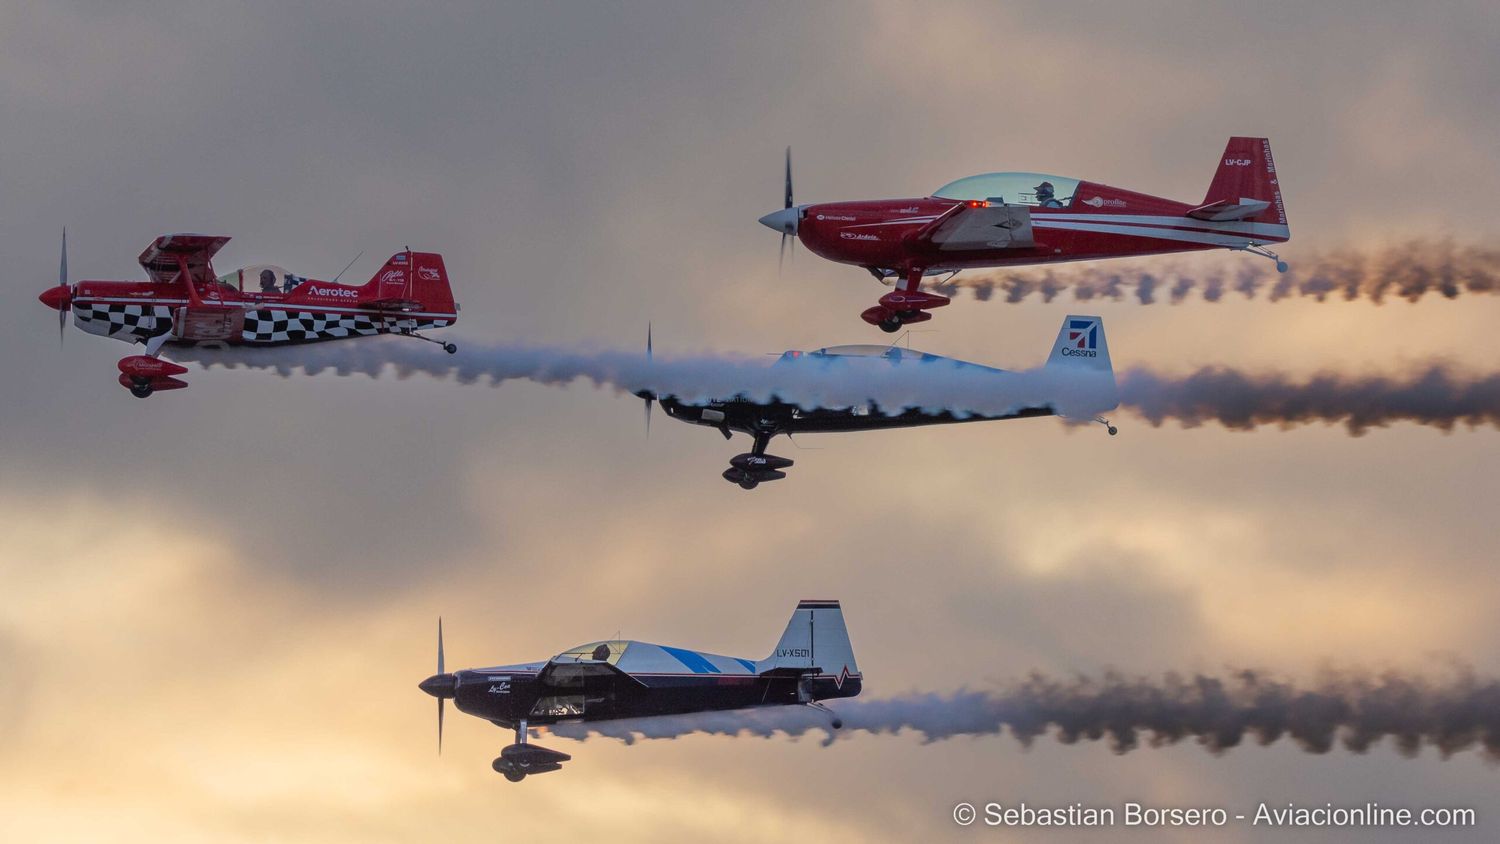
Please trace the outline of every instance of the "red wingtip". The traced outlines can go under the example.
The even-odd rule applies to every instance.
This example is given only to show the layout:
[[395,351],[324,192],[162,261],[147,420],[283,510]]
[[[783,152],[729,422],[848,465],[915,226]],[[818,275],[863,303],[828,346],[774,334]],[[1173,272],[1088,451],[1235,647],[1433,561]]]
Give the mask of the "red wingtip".
[[71,287],[64,285],[59,285],[48,289],[38,296],[42,303],[55,310],[64,310],[70,306],[72,296]]

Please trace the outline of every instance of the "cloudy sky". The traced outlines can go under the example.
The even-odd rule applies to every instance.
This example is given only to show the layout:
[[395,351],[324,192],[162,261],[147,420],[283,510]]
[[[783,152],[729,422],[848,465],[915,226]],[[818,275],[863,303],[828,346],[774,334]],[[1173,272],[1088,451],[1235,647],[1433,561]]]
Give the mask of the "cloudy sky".
[[[502,834],[625,840],[968,837],[947,819],[954,801],[1244,806],[1260,802],[1478,806],[1483,841],[1500,831],[1495,766],[1477,754],[1307,754],[1285,743],[1212,755],[1190,743],[1117,755],[1101,744],[859,735],[825,748],[813,740],[707,737],[641,742],[547,740],[576,758],[562,773],[511,786],[488,768],[509,733],[450,711],[443,757],[435,756],[433,703],[414,686],[434,669],[434,619],[445,617],[449,666],[528,660],[613,634],[757,658],[770,650],[797,598],[841,597],[870,696],[1002,686],[1029,673],[1269,670],[1295,680],[1330,666],[1429,673],[1455,662],[1499,673],[1495,431],[1395,425],[1352,438],[1342,427],[1184,428],[1121,414],[1118,438],[1045,420],[808,439],[789,480],[747,494],[717,477],[737,445],[659,417],[647,440],[636,400],[589,386],[464,386],[440,380],[193,372],[190,390],[137,402],[112,382],[124,346],[69,330],[64,348],[36,294],[55,282],[58,234],[68,226],[72,279],[141,277],[134,256],[159,233],[198,231],[231,235],[220,269],[265,261],[325,279],[362,251],[348,277],[364,278],[402,246],[443,252],[464,309],[454,339],[638,348],[651,321],[658,350],[758,352],[880,340],[856,315],[883,291],[861,272],[801,254],[778,275],[775,237],[754,220],[780,204],[782,147],[794,146],[798,201],[922,195],[959,176],[1002,168],[1064,173],[1191,201],[1201,196],[1228,135],[1271,137],[1294,235],[1285,255],[1443,238],[1477,244],[1496,234],[1497,13],[1490,3],[1170,4],[622,4],[114,2],[0,6],[0,356],[0,727],[0,836],[8,840],[474,841]],[[1474,295],[1409,303],[1099,303],[1117,366],[1398,374],[1433,359],[1490,372],[1500,301]],[[912,341],[926,350],[1006,367],[1040,362],[1069,303],[962,300]]]

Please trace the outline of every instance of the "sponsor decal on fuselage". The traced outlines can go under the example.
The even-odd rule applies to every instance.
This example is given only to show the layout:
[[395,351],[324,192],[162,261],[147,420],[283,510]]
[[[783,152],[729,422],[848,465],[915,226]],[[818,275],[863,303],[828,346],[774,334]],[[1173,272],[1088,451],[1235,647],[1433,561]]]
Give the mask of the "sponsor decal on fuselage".
[[1123,200],[1115,198],[1109,199],[1105,199],[1097,195],[1091,198],[1083,200],[1083,204],[1096,208],[1106,207],[1117,208],[1127,207],[1127,203]]
[[815,216],[817,220],[821,221],[825,220],[847,222],[853,221],[857,218],[847,215],[819,214]]
[[391,269],[383,273],[380,278],[381,283],[404,283],[405,279],[405,271],[402,269]]
[[316,285],[309,285],[308,290],[312,295],[347,299],[352,298],[358,298],[359,294],[357,290],[346,288],[334,288],[320,287]]
[[509,681],[502,681],[502,682],[491,684],[488,690],[488,694],[509,694],[511,691],[511,685]]
[[875,235],[866,233],[857,233],[845,231],[840,231],[840,238],[848,240],[871,241],[880,241],[879,237]]

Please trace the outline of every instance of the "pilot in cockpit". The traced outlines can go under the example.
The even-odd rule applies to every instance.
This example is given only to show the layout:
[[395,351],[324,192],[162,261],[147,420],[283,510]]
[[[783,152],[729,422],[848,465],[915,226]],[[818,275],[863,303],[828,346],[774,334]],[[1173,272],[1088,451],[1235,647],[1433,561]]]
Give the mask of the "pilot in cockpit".
[[1062,208],[1063,206],[1061,202],[1055,198],[1055,190],[1053,184],[1049,181],[1044,181],[1034,188],[1035,196],[1040,207],[1049,208]]
[[263,269],[259,274],[259,281],[262,294],[272,294],[277,292],[278,286],[274,270],[269,269]]

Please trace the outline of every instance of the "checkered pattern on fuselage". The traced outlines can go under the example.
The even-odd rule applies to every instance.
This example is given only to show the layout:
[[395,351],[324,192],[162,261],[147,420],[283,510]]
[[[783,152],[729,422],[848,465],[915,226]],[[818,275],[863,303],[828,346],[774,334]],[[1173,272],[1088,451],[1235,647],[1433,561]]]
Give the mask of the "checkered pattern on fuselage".
[[108,303],[75,303],[71,306],[75,324],[85,332],[133,342],[144,342],[150,338],[170,331],[172,323],[171,307],[165,305]]
[[[240,342],[263,345],[309,342],[447,327],[452,320],[378,316],[373,314],[275,309],[247,310]],[[168,305],[85,302],[75,302],[72,309],[76,326],[86,332],[121,340],[144,343],[151,338],[172,331],[173,307]]]

